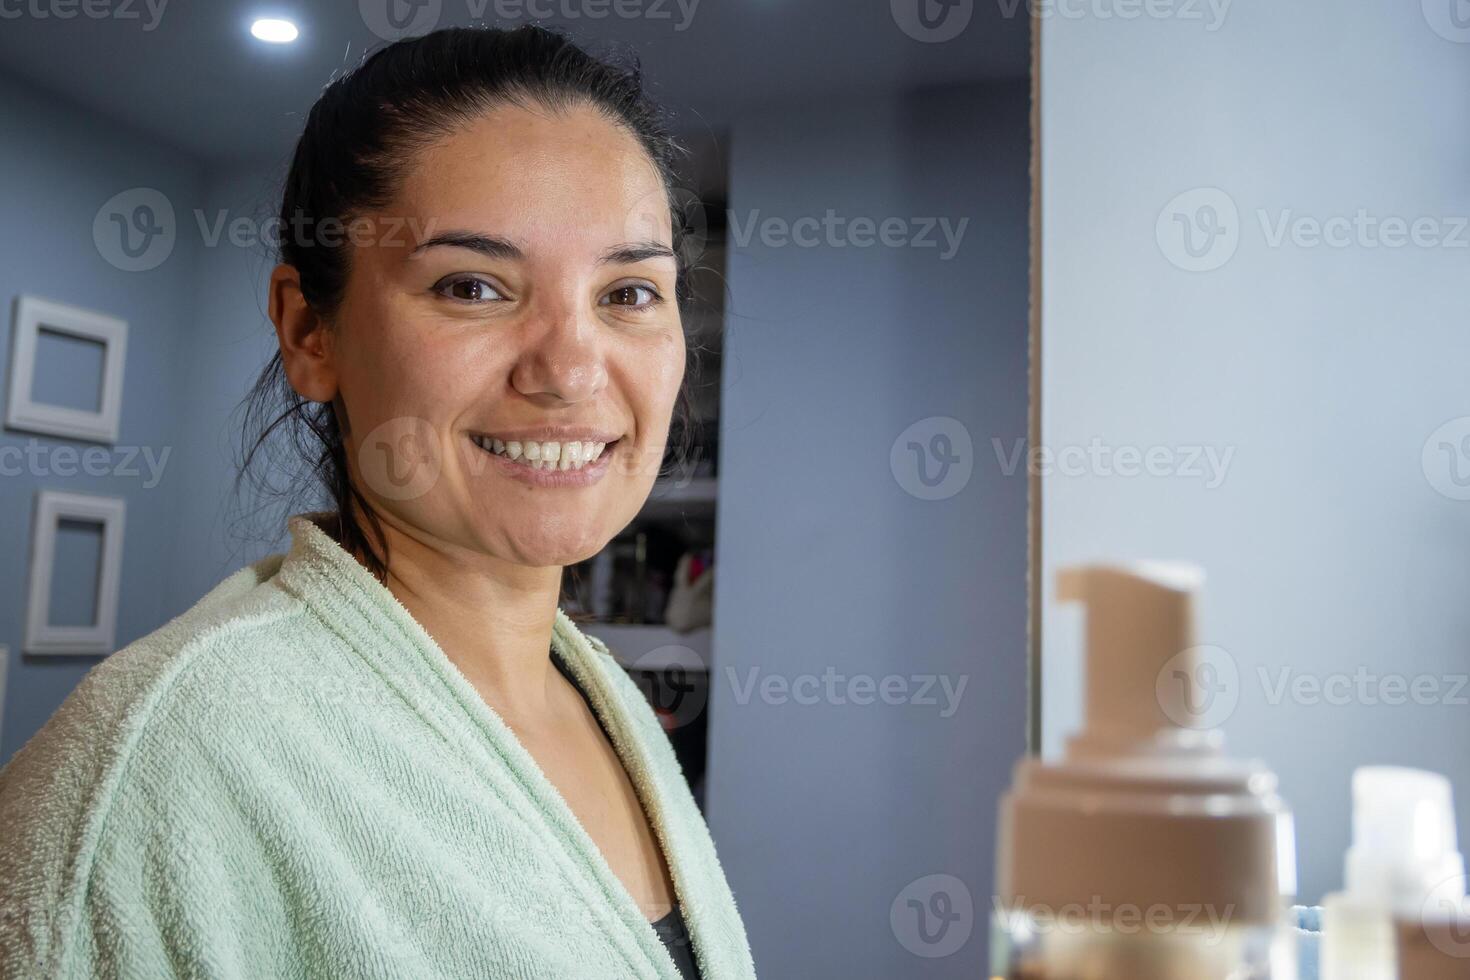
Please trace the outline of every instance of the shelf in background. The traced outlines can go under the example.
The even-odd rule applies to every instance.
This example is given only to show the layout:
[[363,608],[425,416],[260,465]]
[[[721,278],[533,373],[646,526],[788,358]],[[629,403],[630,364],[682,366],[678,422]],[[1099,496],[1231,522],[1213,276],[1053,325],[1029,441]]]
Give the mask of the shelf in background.
[[711,668],[712,630],[706,627],[686,633],[679,633],[662,624],[587,623],[578,625],[582,631],[603,641],[621,665],[637,669],[658,670],[678,665],[690,670]]

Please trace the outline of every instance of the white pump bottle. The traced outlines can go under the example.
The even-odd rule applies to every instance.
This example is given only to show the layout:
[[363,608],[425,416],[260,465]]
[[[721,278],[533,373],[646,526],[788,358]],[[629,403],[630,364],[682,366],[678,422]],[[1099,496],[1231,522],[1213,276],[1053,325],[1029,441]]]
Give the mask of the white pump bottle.
[[[1353,841],[1345,857],[1345,889],[1323,900],[1320,980],[1409,980],[1399,976],[1400,940],[1415,935],[1404,928],[1418,923],[1438,905],[1460,906],[1465,900],[1465,861],[1457,849],[1451,785],[1442,775],[1422,770],[1383,765],[1356,768],[1352,777]],[[1426,950],[1416,960],[1438,960],[1457,969],[1452,975],[1465,976],[1470,966],[1462,957],[1457,965],[1448,955],[1470,949]]]

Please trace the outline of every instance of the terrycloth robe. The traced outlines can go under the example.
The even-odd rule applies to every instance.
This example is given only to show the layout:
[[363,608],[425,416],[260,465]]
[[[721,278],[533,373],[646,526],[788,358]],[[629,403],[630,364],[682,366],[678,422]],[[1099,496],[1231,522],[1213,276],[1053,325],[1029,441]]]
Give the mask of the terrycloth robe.
[[[533,757],[394,595],[320,528],[309,513],[290,518],[291,548],[228,576],[186,613],[100,662],[0,775],[0,977],[269,977],[678,979],[677,970],[649,921]],[[599,640],[586,636],[558,609],[552,640],[603,721],[664,849],[704,980],[733,980],[755,976],[744,928],[704,822],[666,736],[643,695]]]

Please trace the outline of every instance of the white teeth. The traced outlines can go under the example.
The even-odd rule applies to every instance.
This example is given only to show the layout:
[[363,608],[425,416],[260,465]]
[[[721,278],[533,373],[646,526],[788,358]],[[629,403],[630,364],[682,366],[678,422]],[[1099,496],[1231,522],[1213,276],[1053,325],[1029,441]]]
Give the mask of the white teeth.
[[601,456],[606,446],[606,442],[570,441],[563,443],[552,441],[504,441],[490,437],[476,436],[475,441],[481,448],[514,461],[519,461],[536,469],[563,470],[573,469],[578,470]]

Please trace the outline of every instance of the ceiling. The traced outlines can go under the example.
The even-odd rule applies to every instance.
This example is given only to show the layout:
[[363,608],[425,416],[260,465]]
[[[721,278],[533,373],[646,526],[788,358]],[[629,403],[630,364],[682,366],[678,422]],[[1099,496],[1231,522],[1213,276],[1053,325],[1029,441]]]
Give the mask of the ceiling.
[[[11,4],[0,28],[0,63],[6,72],[144,132],[210,163],[277,159],[289,149],[312,102],[324,84],[385,42],[370,25],[387,32],[383,11],[387,3],[421,18],[411,25],[490,24],[507,27],[532,21],[568,28],[581,42],[620,44],[640,55],[654,95],[685,118],[716,128],[741,108],[787,99],[902,90],[1026,75],[1028,62],[1026,6],[990,0],[279,0],[50,0]],[[940,41],[917,41],[914,29],[900,26],[917,5],[943,2],[971,15],[956,37]],[[286,17],[302,28],[297,42],[282,46],[264,44],[249,36],[249,24],[257,17]]]

